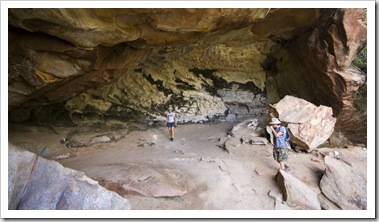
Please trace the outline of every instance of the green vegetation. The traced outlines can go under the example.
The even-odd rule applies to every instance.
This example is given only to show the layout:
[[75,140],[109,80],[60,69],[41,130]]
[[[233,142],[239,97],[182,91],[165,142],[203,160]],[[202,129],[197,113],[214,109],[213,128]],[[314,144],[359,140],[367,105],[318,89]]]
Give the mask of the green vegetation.
[[356,66],[362,70],[366,75],[367,63],[367,46],[365,46],[356,56],[352,62],[352,64]]
[[366,112],[367,110],[367,83],[365,83],[356,93],[356,97],[354,101],[354,105],[356,109],[362,112]]
[[[356,109],[362,112],[366,112],[367,110],[367,79],[365,83],[365,84],[360,87],[356,94],[354,105]],[[366,46],[357,54],[355,58],[352,62],[352,64],[356,66],[362,70],[366,76],[367,78],[367,46]]]

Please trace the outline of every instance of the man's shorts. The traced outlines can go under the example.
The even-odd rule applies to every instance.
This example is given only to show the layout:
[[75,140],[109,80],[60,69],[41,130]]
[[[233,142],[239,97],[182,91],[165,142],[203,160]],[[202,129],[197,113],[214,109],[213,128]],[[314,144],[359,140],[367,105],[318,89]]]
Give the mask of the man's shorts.
[[167,124],[168,129],[169,128],[171,128],[175,126],[175,122],[170,123],[169,121]]
[[283,147],[277,148],[274,147],[273,150],[273,155],[274,159],[280,162],[283,162],[287,160],[288,158],[288,151],[287,147]]

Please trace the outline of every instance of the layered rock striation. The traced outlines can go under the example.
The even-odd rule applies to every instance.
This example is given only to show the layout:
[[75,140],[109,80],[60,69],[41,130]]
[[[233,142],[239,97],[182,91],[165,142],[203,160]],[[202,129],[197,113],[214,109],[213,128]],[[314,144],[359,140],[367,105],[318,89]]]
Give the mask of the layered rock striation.
[[[352,59],[366,44],[366,13],[364,9],[188,9],[9,9],[8,98],[10,121],[19,121],[48,119],[53,122],[63,116],[77,123],[84,122],[86,117],[93,116],[98,119],[117,118],[121,120],[138,120],[161,121],[168,106],[173,105],[181,122],[199,122],[229,115],[230,119],[248,116],[264,118],[266,104],[277,102],[286,95],[293,95],[316,104],[332,107],[339,127],[343,130],[345,122],[339,115],[347,116],[356,111],[352,105],[355,98],[355,92],[366,80],[359,70],[351,66]],[[362,125],[362,131],[366,123],[361,118],[356,120]],[[354,142],[361,142],[366,138],[353,138]],[[353,137],[355,133],[348,132]]]

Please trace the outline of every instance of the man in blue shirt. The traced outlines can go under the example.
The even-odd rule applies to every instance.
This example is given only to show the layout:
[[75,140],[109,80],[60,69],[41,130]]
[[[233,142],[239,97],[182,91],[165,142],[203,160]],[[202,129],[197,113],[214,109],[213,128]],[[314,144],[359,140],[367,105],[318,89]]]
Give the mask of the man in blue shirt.
[[284,171],[289,173],[290,169],[284,162],[287,161],[288,157],[288,148],[287,150],[288,145],[289,145],[287,140],[288,136],[287,137],[288,132],[286,128],[285,127],[280,125],[282,123],[276,118],[272,118],[272,121],[268,124],[270,124],[270,128],[274,137],[274,141],[273,156],[276,161],[280,164],[280,169],[284,170]]

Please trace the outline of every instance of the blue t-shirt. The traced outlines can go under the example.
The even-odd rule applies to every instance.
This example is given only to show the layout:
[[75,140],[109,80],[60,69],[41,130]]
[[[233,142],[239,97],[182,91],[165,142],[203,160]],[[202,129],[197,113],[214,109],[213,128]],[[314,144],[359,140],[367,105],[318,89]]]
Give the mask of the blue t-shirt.
[[169,113],[166,114],[168,118],[168,123],[172,123],[175,122],[175,113],[173,112]]
[[275,130],[277,133],[282,132],[282,135],[278,136],[280,137],[275,137],[275,147],[277,148],[286,147],[288,145],[287,138],[287,133],[288,133],[285,127],[284,126],[280,126],[276,129]]

